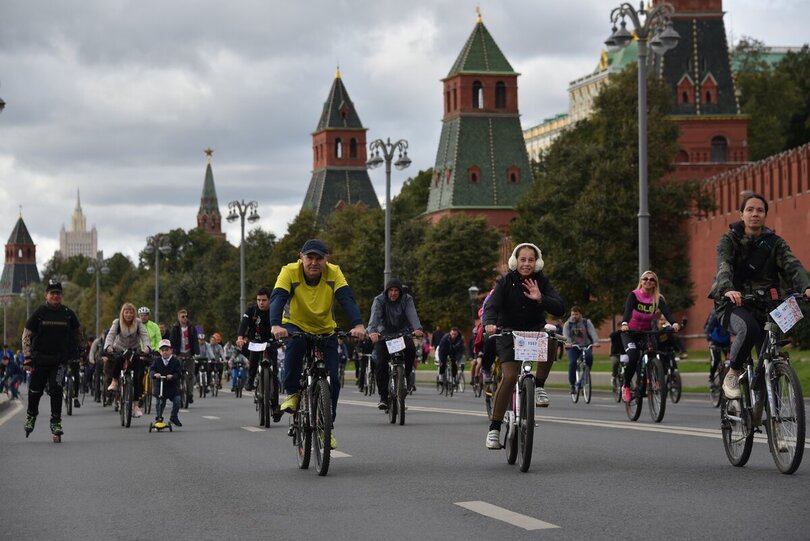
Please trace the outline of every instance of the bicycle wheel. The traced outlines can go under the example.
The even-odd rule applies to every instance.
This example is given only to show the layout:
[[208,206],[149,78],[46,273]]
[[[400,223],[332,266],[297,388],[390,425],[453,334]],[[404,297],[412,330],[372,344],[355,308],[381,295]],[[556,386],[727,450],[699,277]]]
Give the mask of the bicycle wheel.
[[459,374],[458,380],[458,384],[459,392],[464,393],[466,389],[466,379],[463,372]]
[[188,408],[188,389],[187,380],[184,375],[181,379],[181,408],[186,409]]
[[669,397],[672,403],[676,404],[680,401],[682,394],[682,380],[679,371],[675,368],[670,375],[668,383]]
[[[749,459],[753,444],[754,432],[749,429],[746,421],[748,417],[742,406],[740,399],[728,400],[721,394],[721,429],[723,444],[728,460],[733,466],[740,467],[744,466]],[[740,392],[748,392],[745,388]]]
[[73,410],[73,389],[74,391],[73,378],[68,376],[65,387],[65,392],[66,414],[71,417]]
[[582,390],[584,398],[586,403],[590,404],[592,397],[592,389],[591,372],[589,367],[586,364],[583,369],[582,382]]
[[404,370],[402,368],[398,368],[396,377],[397,399],[397,404],[399,412],[399,423],[401,427],[405,422],[405,403],[406,391]]
[[774,461],[778,469],[785,474],[792,474],[799,467],[803,454],[805,438],[805,419],[804,402],[800,385],[795,370],[785,362],[776,362],[772,365],[771,374],[771,383],[774,396],[775,410],[770,412],[770,406],[767,401],[768,417],[766,424],[769,447]]
[[295,412],[292,418],[294,433],[294,443],[296,447],[298,465],[300,469],[307,469],[310,463],[312,446],[312,432],[308,422],[309,412],[309,389],[301,389],[301,400],[299,406],[299,410]]
[[243,380],[242,376],[237,376],[237,379],[235,389],[235,393],[237,398],[241,398],[242,396],[243,384]]
[[666,384],[664,380],[664,371],[661,361],[658,357],[653,357],[649,359],[648,370],[648,378],[647,392],[651,419],[658,424],[663,420],[666,408],[666,401],[667,395]]
[[582,376],[582,364],[578,362],[576,368],[575,381],[574,392],[570,394],[571,399],[573,403],[578,403],[581,392],[581,387],[583,379]]
[[388,407],[387,412],[389,423],[394,425],[396,422],[398,413],[397,392],[396,381],[395,379],[396,369],[389,374],[388,387],[388,396],[387,403]]
[[85,375],[85,376],[80,384],[79,388],[80,400],[80,404],[83,406],[88,389],[86,374]]
[[261,384],[262,394],[259,403],[259,407],[262,412],[260,416],[260,421],[265,428],[270,428],[272,413],[271,396],[272,374],[270,370],[263,370]]
[[325,476],[328,472],[330,462],[331,450],[332,410],[330,389],[326,380],[321,379],[317,381],[313,398],[312,408],[313,430],[314,434],[313,443],[313,447],[315,454],[315,463],[316,471],[319,476]]
[[503,422],[505,426],[505,439],[504,446],[506,451],[508,464],[512,465],[516,463],[518,452],[518,445],[517,438],[515,434],[516,424],[514,411],[508,410],[505,414]]
[[622,393],[623,371],[619,371],[617,376],[611,378],[612,391],[616,402],[622,402]]
[[722,391],[722,383],[725,377],[727,369],[723,363],[717,369],[713,378],[710,382],[710,397],[713,407],[719,407],[721,403]]
[[626,413],[630,421],[637,421],[640,417],[642,406],[644,396],[641,393],[642,382],[641,382],[637,371],[633,378],[631,389],[631,400],[625,403]]
[[533,447],[533,437],[535,425],[534,415],[535,409],[533,402],[535,387],[534,379],[530,377],[525,377],[521,385],[520,404],[521,417],[518,420],[517,424],[518,456],[518,464],[521,472],[527,472],[531,463]]

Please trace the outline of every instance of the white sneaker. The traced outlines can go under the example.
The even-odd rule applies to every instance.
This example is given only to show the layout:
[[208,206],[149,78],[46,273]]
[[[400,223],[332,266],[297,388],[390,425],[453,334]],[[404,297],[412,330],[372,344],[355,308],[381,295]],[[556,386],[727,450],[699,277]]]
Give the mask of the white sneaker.
[[485,444],[488,449],[496,450],[501,449],[500,438],[500,432],[497,430],[490,430],[487,435]]
[[535,401],[536,407],[548,407],[550,401],[548,395],[543,387],[537,387],[535,391]]
[[138,418],[139,418],[143,415],[142,411],[139,406],[137,404],[133,405],[133,417]]
[[724,379],[722,386],[723,391],[727,399],[738,399],[741,395],[737,373],[732,370],[729,370]]

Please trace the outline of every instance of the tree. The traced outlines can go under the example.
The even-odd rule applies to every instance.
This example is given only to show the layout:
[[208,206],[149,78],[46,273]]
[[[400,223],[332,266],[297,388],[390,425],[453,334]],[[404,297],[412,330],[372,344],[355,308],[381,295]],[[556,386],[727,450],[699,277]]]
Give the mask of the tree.
[[[633,64],[611,81],[594,102],[594,114],[560,137],[536,166],[537,178],[531,189],[517,204],[518,216],[510,229],[515,242],[534,242],[542,249],[546,265],[544,271],[569,305],[579,304],[596,324],[621,310],[627,294],[637,283],[638,148],[637,143],[637,69]],[[689,182],[662,182],[661,178],[668,172],[677,149],[678,128],[667,116],[670,111],[669,92],[659,80],[653,77],[648,80],[648,156],[650,224],[651,237],[650,252],[652,266],[662,279],[669,304],[676,310],[690,306],[689,262],[686,257],[686,236],[681,230],[697,195],[697,185]]]

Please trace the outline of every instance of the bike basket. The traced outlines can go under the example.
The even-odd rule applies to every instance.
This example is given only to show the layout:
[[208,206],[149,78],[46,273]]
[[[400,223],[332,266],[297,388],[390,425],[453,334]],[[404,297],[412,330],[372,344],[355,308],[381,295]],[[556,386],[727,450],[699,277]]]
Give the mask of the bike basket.
[[393,354],[405,349],[405,343],[404,339],[401,335],[400,337],[386,341],[386,346],[389,354]]
[[514,347],[514,357],[516,361],[548,362],[548,335],[546,332],[526,331],[512,331]]

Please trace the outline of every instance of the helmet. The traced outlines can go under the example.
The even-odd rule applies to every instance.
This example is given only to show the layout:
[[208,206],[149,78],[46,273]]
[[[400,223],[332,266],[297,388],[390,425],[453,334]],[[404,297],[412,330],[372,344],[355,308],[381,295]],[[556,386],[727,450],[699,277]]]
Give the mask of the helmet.
[[149,314],[150,314],[150,310],[149,308],[145,306],[141,306],[138,310],[138,315]]
[[205,334],[203,333],[199,333],[198,335],[198,339],[202,340],[205,339]]

